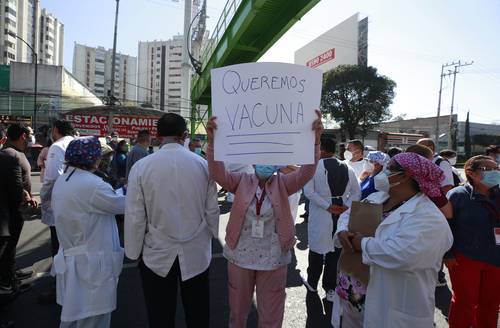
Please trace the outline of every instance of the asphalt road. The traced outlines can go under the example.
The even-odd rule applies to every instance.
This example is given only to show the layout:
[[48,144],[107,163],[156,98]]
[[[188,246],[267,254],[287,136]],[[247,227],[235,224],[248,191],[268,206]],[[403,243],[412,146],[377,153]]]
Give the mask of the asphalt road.
[[[50,269],[50,258],[49,233],[47,228],[38,220],[26,221],[18,248],[17,261],[20,268],[32,268],[36,272],[32,290],[25,292],[12,302],[0,310],[0,322],[15,321],[15,328],[58,327],[60,310],[59,305],[41,305],[37,303],[38,295],[48,290],[53,282],[47,273]],[[316,328],[329,327],[330,315],[327,304],[323,299],[324,295],[321,291],[318,297],[306,297],[306,290],[301,284],[300,272],[305,272],[307,265],[308,244],[307,239],[307,224],[299,217],[296,226],[298,241],[294,251],[293,261],[288,267],[287,290],[287,297],[283,327],[292,328],[312,327]],[[112,316],[112,327],[120,328],[129,327],[137,328],[148,327],[138,270],[135,263],[127,262],[121,275],[118,290],[118,307]],[[214,257],[210,270],[210,290],[211,294],[210,311],[211,315],[210,322],[211,327],[227,327],[228,316],[227,285],[227,264],[225,259],[221,256],[222,250],[221,242],[224,238],[224,233],[229,214],[225,213],[221,215],[219,240],[214,240],[213,251]],[[449,287],[437,288],[436,299],[435,321],[437,327],[448,327],[444,315],[447,313],[451,294]],[[255,302],[249,317],[248,327],[257,327]],[[178,327],[184,327],[182,306],[179,302],[177,314]],[[38,177],[33,177],[33,190],[35,194],[39,189]],[[303,212],[302,205],[298,214]],[[227,213],[227,208],[222,210]]]

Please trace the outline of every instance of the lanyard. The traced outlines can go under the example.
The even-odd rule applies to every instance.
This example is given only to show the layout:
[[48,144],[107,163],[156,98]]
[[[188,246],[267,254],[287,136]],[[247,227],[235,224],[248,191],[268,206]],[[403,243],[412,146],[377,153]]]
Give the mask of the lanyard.
[[257,198],[257,195],[255,195],[256,203],[256,215],[259,216],[260,216],[261,210],[261,208],[263,204],[266,194],[266,192],[264,188],[263,190],[260,199]]

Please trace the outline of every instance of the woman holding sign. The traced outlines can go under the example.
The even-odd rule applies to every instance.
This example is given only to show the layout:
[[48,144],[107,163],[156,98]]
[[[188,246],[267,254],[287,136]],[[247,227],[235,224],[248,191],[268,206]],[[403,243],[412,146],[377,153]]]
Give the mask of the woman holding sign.
[[279,173],[276,165],[255,165],[255,174],[227,172],[223,162],[214,161],[214,132],[217,127],[215,116],[210,119],[207,126],[208,142],[208,166],[211,177],[226,190],[235,194],[234,201],[226,231],[226,244],[224,248],[224,255],[228,261],[228,279],[230,312],[229,327],[245,327],[252,300],[254,289],[256,288],[259,323],[260,328],[281,327],[284,311],[287,266],[291,261],[291,250],[295,243],[294,223],[290,210],[288,197],[297,192],[313,177],[320,154],[320,138],[323,131],[320,112],[316,111],[318,117],[313,124],[315,135],[315,163],[303,166],[298,170],[286,175]]
[[[386,172],[380,173],[386,182],[378,184],[379,190],[387,193],[388,197],[382,201],[382,221],[376,230],[374,237],[366,237],[356,232],[337,232],[343,248],[361,253],[363,263],[371,267],[364,308],[364,327],[428,328],[433,326],[434,316],[434,294],[438,273],[444,253],[451,247],[453,240],[452,234],[444,216],[430,198],[439,196],[441,192],[440,185],[443,175],[442,171],[430,161],[414,153],[402,153],[394,157],[389,163]],[[339,231],[343,229],[339,222]]]

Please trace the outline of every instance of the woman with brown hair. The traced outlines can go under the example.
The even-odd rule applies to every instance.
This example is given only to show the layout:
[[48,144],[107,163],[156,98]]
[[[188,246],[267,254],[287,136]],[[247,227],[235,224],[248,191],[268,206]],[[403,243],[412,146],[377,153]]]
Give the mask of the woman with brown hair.
[[446,260],[451,278],[453,293],[449,316],[449,324],[451,328],[465,327],[497,328],[500,297],[500,174],[498,165],[493,159],[487,156],[474,156],[465,163],[465,172],[468,184],[454,189],[447,194],[453,207],[453,219],[449,220],[454,238],[454,243],[451,251],[453,258]]

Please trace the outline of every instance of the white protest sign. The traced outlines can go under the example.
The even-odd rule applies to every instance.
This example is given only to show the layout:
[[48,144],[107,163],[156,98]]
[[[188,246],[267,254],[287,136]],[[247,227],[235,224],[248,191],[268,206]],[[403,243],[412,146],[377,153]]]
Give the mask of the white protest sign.
[[315,137],[312,124],[316,118],[315,109],[319,109],[322,83],[322,75],[321,71],[299,65],[280,63],[249,63],[224,67],[211,70],[211,86],[213,115],[217,116],[218,128],[215,133],[215,160],[229,163],[282,165],[295,164],[314,164],[314,143]]

